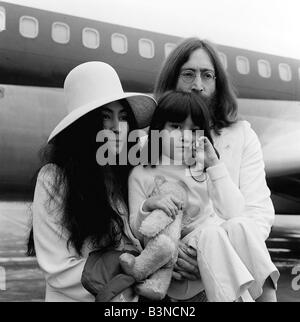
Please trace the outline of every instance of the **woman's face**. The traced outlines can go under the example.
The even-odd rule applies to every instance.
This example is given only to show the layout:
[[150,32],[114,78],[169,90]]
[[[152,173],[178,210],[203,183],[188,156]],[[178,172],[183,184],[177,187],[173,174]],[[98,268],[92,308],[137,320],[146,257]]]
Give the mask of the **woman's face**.
[[119,154],[122,150],[127,140],[129,128],[128,121],[128,113],[126,109],[122,105],[119,101],[116,101],[105,105],[102,107],[101,111],[103,118],[103,129],[112,131],[113,136],[108,139],[109,146],[112,153]]
[[200,127],[195,125],[190,115],[182,122],[167,122],[162,133],[162,154],[173,160],[182,164],[186,164],[188,160],[192,159],[192,144],[195,139],[196,131],[200,130]]
[[[216,87],[215,72],[213,64],[207,52],[203,49],[196,49],[190,56],[189,60],[181,67],[176,89],[187,92],[195,91],[199,91],[199,94],[205,98],[211,99],[215,93]],[[193,74],[197,77],[193,78],[188,76]],[[183,75],[186,74],[186,77]]]

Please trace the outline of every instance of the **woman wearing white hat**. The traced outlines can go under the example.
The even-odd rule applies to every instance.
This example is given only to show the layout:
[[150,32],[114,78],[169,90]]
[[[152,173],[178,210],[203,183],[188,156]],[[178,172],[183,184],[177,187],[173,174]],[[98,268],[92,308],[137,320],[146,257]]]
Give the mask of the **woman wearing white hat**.
[[[127,198],[127,182],[130,165],[100,167],[96,160],[96,152],[100,145],[96,141],[97,133],[103,129],[112,131],[115,135],[115,153],[120,153],[130,130],[148,127],[156,104],[152,97],[137,93],[124,93],[118,75],[112,67],[102,62],[88,62],[74,68],[66,78],[64,86],[69,114],[60,122],[50,135],[45,152],[45,164],[40,171],[37,180],[32,208],[33,216],[33,233],[34,247],[38,262],[46,278],[46,301],[94,301],[94,297],[84,289],[81,283],[81,276],[89,253],[96,249],[105,250],[109,249],[133,251],[141,251],[141,246],[132,234],[128,225]],[[29,243],[29,251],[33,251],[33,243]]]

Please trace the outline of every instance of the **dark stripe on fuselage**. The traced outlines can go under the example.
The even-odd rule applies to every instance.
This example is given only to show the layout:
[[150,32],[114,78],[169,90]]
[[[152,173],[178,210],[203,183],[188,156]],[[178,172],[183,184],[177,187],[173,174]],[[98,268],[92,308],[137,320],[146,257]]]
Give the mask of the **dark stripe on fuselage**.
[[[165,57],[164,47],[166,43],[178,43],[181,38],[174,36],[87,19],[16,5],[0,2],[6,11],[6,30],[0,33],[0,83],[7,84],[58,87],[62,87],[65,77],[72,68],[85,61],[98,60],[104,61],[112,65],[119,73],[125,90],[149,92],[153,91],[154,82]],[[300,100],[300,83],[299,76],[300,61],[298,60],[220,45],[217,49],[227,56],[228,71],[240,98],[275,99],[280,100]],[[19,19],[23,16],[30,16],[36,18],[39,22],[39,33],[36,39],[24,38],[19,31]],[[59,44],[54,42],[51,37],[51,28],[53,22],[64,22],[70,27],[70,41],[66,44]],[[83,46],[82,41],[82,30],[86,27],[93,28],[99,31],[100,37],[100,47],[96,49],[90,49]],[[120,33],[126,36],[128,40],[128,52],[124,54],[117,54],[112,49],[110,36],[114,33]],[[142,58],[139,54],[138,41],[142,38],[151,39],[155,46],[155,54],[153,59]],[[257,61],[262,59],[268,61],[271,67],[271,78],[263,78],[258,74]],[[246,75],[240,74],[236,67],[236,56],[246,57],[249,61],[250,73]],[[288,82],[282,81],[279,76],[278,65],[284,62],[291,67],[292,75],[292,80]]]

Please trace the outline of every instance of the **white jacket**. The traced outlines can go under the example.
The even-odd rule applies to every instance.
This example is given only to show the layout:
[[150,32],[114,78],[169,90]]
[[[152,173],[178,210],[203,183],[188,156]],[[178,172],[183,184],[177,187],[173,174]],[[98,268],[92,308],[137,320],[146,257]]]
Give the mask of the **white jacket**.
[[237,123],[228,128],[223,129],[220,136],[214,135],[213,137],[216,148],[220,154],[220,158],[225,164],[233,181],[239,188],[244,198],[245,204],[243,216],[251,217],[258,225],[261,229],[262,235],[265,240],[269,237],[270,231],[275,219],[275,214],[273,205],[270,196],[270,191],[266,183],[265,167],[260,143],[256,134],[252,129],[250,125],[247,121],[238,121]]

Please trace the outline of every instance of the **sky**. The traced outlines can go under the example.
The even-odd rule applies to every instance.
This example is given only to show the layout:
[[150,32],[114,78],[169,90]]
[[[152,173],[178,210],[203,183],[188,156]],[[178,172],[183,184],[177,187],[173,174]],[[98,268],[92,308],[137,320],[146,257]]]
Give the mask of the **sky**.
[[272,54],[300,59],[300,0],[295,0],[6,0],[6,2],[15,3],[88,18],[164,33],[171,34],[183,37],[197,36],[208,39],[216,43],[258,51]]

